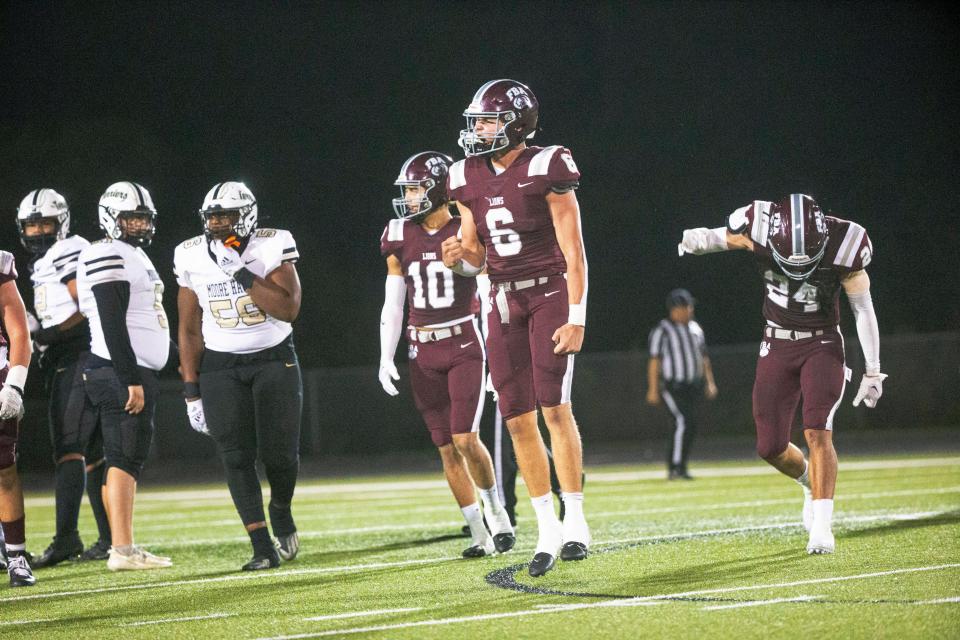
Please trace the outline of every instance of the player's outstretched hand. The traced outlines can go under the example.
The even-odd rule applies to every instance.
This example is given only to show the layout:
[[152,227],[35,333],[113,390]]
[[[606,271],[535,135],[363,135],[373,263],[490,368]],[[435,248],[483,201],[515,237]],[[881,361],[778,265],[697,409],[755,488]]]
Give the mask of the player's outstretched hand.
[[853,401],[853,406],[858,406],[861,401],[869,408],[874,408],[882,395],[882,383],[889,375],[880,373],[872,375],[864,374],[858,392]]
[[567,323],[558,328],[553,335],[552,339],[555,344],[554,353],[557,355],[566,355],[578,353],[581,349],[584,337],[584,327],[580,325],[576,325]]
[[464,255],[461,239],[455,236],[451,236],[442,242],[442,260],[445,266],[452,268],[458,264]]
[[399,393],[392,381],[401,379],[395,365],[392,361],[381,361],[379,369],[378,378],[385,392],[393,397],[399,394]]
[[204,409],[200,397],[193,400],[185,400],[188,418],[191,426],[195,431],[205,435],[210,435],[205,419]]

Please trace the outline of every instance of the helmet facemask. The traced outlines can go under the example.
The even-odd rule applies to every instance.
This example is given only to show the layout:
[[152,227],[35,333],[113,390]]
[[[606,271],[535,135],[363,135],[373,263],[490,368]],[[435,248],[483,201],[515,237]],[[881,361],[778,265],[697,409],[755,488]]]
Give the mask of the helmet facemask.
[[[468,111],[463,113],[467,123],[467,128],[461,131],[458,143],[468,157],[491,154],[503,149],[508,149],[519,143],[524,138],[511,131],[511,126],[517,119],[517,115],[513,111],[499,112],[472,112]],[[477,133],[476,126],[480,119],[496,119],[496,131],[493,135]],[[516,143],[511,138],[517,138]]]
[[[207,238],[213,240],[227,240],[231,235],[241,240],[245,239],[256,229],[257,223],[256,207],[254,203],[238,208],[222,208],[216,205],[199,212],[204,229],[204,233]],[[231,214],[236,214],[236,221],[229,225],[211,229],[210,222],[212,217],[223,217]]]
[[[400,197],[392,200],[395,215],[401,219],[407,219],[417,223],[421,222],[424,218],[435,210],[441,203],[434,203],[431,198],[431,191],[437,186],[437,182],[432,179],[418,180],[398,180],[394,184],[400,187]],[[407,196],[407,187],[419,187],[422,191],[418,200]]]
[[768,244],[773,258],[782,271],[788,278],[799,281],[805,280],[816,270],[825,253],[828,242],[828,231],[825,218],[819,207],[812,198],[803,194],[792,194],[788,198],[777,204],[770,221]]
[[789,278],[800,281],[804,280],[810,276],[816,269],[820,262],[825,252],[826,245],[824,245],[815,255],[811,257],[804,254],[794,254],[787,257],[780,254],[775,247],[771,247],[771,252],[775,261],[780,267],[782,272]]
[[[31,253],[36,254],[44,253],[57,242],[65,238],[69,227],[69,214],[65,212],[55,217],[51,216],[34,216],[26,219],[18,218],[18,228],[21,242],[25,249]],[[44,233],[41,226],[41,233],[27,234],[27,226],[42,225],[52,223],[54,229],[50,232]]]
[[[101,226],[110,238],[125,242],[131,245],[143,248],[149,247],[155,235],[156,229],[156,212],[142,207],[132,211],[120,211],[107,207],[101,206]],[[109,224],[104,224],[105,217],[111,221]],[[137,222],[144,220],[145,224]]]

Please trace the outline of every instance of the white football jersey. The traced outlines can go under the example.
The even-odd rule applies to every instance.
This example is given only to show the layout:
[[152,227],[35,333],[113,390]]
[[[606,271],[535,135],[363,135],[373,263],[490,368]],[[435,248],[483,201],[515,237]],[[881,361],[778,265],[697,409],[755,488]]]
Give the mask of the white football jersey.
[[[209,255],[206,237],[199,235],[184,242],[175,249],[174,268],[179,286],[194,290],[202,310],[202,332],[205,347],[214,351],[241,354],[254,353],[274,346],[284,341],[292,333],[292,325],[267,315],[259,309],[242,286],[223,272]],[[288,230],[263,228],[256,230],[251,236],[241,256],[248,270],[257,276],[264,277],[285,262],[295,262],[299,257],[295,242]]]
[[154,370],[161,370],[167,362],[169,351],[169,330],[167,318],[162,305],[164,286],[150,259],[141,248],[116,240],[104,239],[91,244],[80,253],[77,277],[80,311],[89,319],[91,336],[91,353],[105,359],[110,359],[94,295],[92,289],[96,284],[115,281],[127,281],[130,285],[130,298],[126,316],[126,322],[132,347],[139,365]]
[[47,328],[58,325],[66,320],[78,310],[78,304],[71,296],[66,283],[76,277],[78,258],[82,250],[90,244],[82,237],[74,235],[58,241],[49,248],[44,255],[34,262],[31,277],[34,290],[34,311],[43,328]]

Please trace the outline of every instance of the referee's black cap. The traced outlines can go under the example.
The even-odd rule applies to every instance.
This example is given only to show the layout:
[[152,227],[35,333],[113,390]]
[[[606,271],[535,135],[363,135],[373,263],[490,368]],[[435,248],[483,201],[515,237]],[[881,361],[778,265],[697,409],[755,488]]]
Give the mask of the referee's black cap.
[[676,307],[687,306],[694,307],[696,300],[688,290],[681,288],[671,290],[667,297],[666,304],[668,310]]

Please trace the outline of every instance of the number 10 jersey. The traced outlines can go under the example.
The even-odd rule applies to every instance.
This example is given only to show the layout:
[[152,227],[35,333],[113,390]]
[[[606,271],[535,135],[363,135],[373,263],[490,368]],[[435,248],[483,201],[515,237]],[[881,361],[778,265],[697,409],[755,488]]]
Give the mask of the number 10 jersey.
[[[292,325],[265,314],[238,282],[226,275],[209,255],[206,237],[200,235],[183,242],[175,249],[174,270],[179,286],[194,290],[202,310],[202,332],[205,348],[219,352],[241,354],[254,353],[278,345],[292,333]],[[263,228],[254,231],[241,255],[247,269],[255,275],[263,278],[286,262],[296,262],[299,256],[294,239],[288,230]]]

